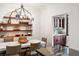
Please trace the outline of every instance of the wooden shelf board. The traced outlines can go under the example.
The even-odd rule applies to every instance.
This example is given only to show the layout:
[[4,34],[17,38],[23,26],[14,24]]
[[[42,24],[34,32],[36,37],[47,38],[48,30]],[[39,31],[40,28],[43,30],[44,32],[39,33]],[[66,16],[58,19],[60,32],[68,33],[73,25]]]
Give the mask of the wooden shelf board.
[[[5,16],[2,18],[9,19],[16,19],[16,17]],[[17,19],[20,20],[31,20],[28,18],[19,18],[21,19]]]
[[3,25],[8,26],[6,25],[11,26],[32,26],[32,24],[6,24],[0,23],[0,25]]
[[32,36],[32,34],[28,35],[25,36]]
[[12,32],[21,31],[25,31],[32,32],[32,30],[1,30],[0,32]]

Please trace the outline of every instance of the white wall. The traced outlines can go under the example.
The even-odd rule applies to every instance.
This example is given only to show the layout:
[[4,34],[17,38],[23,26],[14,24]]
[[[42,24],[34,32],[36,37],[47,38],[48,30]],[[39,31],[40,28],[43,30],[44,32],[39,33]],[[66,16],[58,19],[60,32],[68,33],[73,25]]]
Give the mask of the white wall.
[[41,29],[40,30],[41,34],[40,32],[40,37],[44,36],[48,38],[48,46],[49,46],[53,45],[51,44],[52,40],[52,27],[53,29],[52,24],[52,16],[59,15],[59,14],[68,13],[69,15],[69,36],[67,40],[67,45],[71,48],[78,50],[79,50],[79,5],[77,4],[46,4],[42,7],[41,11],[42,9],[41,13],[41,17],[40,26]]

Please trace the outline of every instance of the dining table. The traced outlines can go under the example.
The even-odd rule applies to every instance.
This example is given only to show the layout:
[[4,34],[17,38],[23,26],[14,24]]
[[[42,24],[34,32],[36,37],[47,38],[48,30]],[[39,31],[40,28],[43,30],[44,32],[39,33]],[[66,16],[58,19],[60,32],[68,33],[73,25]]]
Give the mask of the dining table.
[[28,42],[26,43],[21,44],[17,41],[7,42],[1,42],[0,45],[0,52],[3,51],[7,50],[6,49],[6,46],[12,46],[21,45],[21,49],[22,48],[30,47],[30,44],[33,43],[39,43],[40,41],[41,46],[44,46],[46,43],[40,40],[36,39],[31,39],[33,40],[28,40]]
[[47,47],[45,48],[36,49],[36,51],[39,55],[44,56],[68,56],[70,55],[65,53],[67,52],[64,53],[63,49],[62,51],[55,52],[55,48],[53,47]]

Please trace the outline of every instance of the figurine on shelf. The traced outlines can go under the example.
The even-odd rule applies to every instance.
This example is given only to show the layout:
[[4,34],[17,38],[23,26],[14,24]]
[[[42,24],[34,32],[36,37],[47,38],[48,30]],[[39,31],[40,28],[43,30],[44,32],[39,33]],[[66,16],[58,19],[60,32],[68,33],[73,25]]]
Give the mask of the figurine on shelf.
[[0,31],[4,30],[3,29],[3,26],[0,26]]
[[16,16],[17,21],[18,20],[20,19],[20,15],[18,13]]
[[8,24],[11,24],[11,19],[9,19],[8,22]]

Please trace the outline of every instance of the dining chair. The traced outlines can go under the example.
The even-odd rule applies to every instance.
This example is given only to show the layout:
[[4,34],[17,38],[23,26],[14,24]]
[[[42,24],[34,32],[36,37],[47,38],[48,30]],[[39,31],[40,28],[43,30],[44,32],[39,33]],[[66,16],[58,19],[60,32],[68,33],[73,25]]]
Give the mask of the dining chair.
[[47,45],[47,38],[43,37],[42,38],[42,42],[43,40],[46,44],[43,46],[46,47]]
[[37,55],[38,55],[36,51],[36,49],[39,49],[40,47],[40,42],[38,43],[31,43],[30,48],[30,55],[34,56]]
[[30,48],[28,47],[24,47],[26,48],[21,48],[21,51],[20,56],[30,56]]
[[6,54],[7,56],[14,55],[15,56],[20,55],[21,49],[21,45],[16,45],[18,46],[6,46]]

